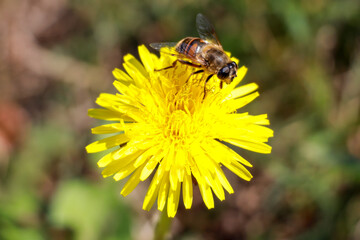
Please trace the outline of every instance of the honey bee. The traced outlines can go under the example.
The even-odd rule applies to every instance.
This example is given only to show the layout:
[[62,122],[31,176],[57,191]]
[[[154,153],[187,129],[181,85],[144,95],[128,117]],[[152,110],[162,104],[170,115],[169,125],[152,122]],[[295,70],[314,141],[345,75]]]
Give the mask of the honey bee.
[[230,57],[225,53],[221,44],[216,34],[213,26],[205,16],[199,13],[196,18],[196,25],[200,38],[196,37],[187,37],[177,42],[151,43],[150,46],[155,49],[160,51],[160,49],[165,47],[176,50],[172,55],[177,56],[177,60],[175,60],[171,66],[159,70],[163,70],[175,67],[177,62],[191,66],[200,69],[190,74],[192,75],[204,72],[209,74],[205,82],[205,87],[207,82],[215,75],[220,79],[220,88],[223,88],[223,83],[230,84],[237,75],[236,75],[238,67],[236,63],[230,59]]

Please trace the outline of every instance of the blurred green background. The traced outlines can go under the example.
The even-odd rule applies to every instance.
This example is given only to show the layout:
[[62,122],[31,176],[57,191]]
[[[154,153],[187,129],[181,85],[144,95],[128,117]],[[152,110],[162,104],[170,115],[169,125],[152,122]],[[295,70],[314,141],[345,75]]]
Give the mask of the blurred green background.
[[242,83],[255,82],[260,86],[260,98],[242,110],[255,114],[268,113],[276,137],[269,140],[274,149],[270,156],[243,151],[239,152],[255,165],[251,170],[255,178],[250,182],[243,181],[230,172],[226,172],[236,193],[227,196],[224,202],[216,201],[214,210],[207,210],[196,190],[193,207],[189,212],[181,205],[167,237],[175,239],[360,239],[360,1],[354,0],[279,0],[267,1],[263,0],[217,1],[213,0],[183,1],[149,0],[142,1],[108,0],[101,1],[89,0],[2,0],[0,4],[0,239],[8,240],[75,239],[81,240],[152,239],[159,213],[156,209],[148,212],[141,209],[148,182],[142,184],[125,199],[118,194],[124,183],[102,178],[96,162],[100,155],[86,155],[84,147],[96,138],[90,134],[90,128],[102,123],[87,117],[87,109],[95,106],[94,101],[100,92],[115,93],[111,71],[116,67],[121,68],[122,58],[127,52],[137,56],[137,45],[154,42],[177,41],[186,36],[197,36],[195,25],[196,14],[201,12],[213,22],[225,50],[231,51],[249,71]]

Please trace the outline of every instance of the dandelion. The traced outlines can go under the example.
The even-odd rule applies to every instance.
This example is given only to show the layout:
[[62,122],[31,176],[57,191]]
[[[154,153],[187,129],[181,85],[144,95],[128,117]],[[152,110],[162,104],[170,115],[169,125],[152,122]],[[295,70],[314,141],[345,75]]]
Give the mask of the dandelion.
[[[225,190],[230,194],[234,192],[223,171],[224,166],[244,180],[248,181],[253,177],[245,167],[253,167],[250,163],[224,144],[225,142],[244,149],[266,154],[271,152],[271,147],[265,143],[273,136],[273,131],[265,126],[269,124],[266,114],[253,116],[245,112],[240,114],[237,110],[254,100],[259,94],[255,90],[259,87],[253,83],[235,88],[246,74],[247,68],[241,67],[238,71],[238,75],[231,84],[219,88],[219,79],[214,76],[206,85],[204,91],[205,73],[191,75],[197,69],[178,62],[175,67],[159,71],[155,71],[172,65],[175,57],[161,53],[160,58],[149,52],[145,46],[139,46],[139,53],[142,64],[130,54],[124,57],[124,71],[117,69],[113,71],[115,78],[114,85],[120,93],[114,94],[101,93],[95,102],[103,108],[89,110],[89,117],[113,122],[92,129],[92,134],[114,134],[108,137],[90,144],[85,148],[89,154],[111,149],[111,152],[102,157],[98,162],[98,166],[105,169],[102,172],[103,177],[113,176],[116,181],[129,177],[121,192],[124,197],[132,192],[141,181],[152,178],[143,203],[143,210],[150,210],[157,199],[157,208],[162,212],[166,205],[168,217],[174,217],[177,211],[181,192],[185,208],[190,210],[193,199],[193,179],[196,180],[205,205],[210,209],[214,207],[213,193],[221,200],[225,199]],[[231,59],[238,63],[238,59]]]

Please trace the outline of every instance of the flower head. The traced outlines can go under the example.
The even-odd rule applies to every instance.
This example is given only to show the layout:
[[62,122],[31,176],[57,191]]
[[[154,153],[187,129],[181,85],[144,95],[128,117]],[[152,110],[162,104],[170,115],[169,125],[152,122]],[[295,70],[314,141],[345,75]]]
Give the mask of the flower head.
[[185,64],[177,63],[175,67],[164,70],[158,70],[171,66],[176,58],[164,53],[159,57],[149,52],[145,46],[139,46],[139,53],[142,64],[130,54],[125,56],[123,65],[126,72],[116,69],[112,72],[116,78],[114,85],[119,92],[115,95],[102,93],[95,102],[103,109],[89,109],[89,117],[115,122],[93,128],[92,134],[116,134],[90,144],[86,148],[89,153],[99,152],[112,148],[112,151],[98,161],[98,166],[104,168],[101,174],[105,177],[112,176],[117,181],[130,176],[121,192],[125,197],[141,182],[153,176],[144,200],[143,209],[149,210],[157,199],[158,210],[162,211],[167,203],[167,212],[169,217],[174,217],[177,211],[181,191],[185,208],[191,208],[193,197],[193,177],[197,181],[204,203],[209,209],[214,207],[213,193],[221,200],[225,199],[224,188],[229,194],[234,192],[222,169],[223,166],[248,182],[253,177],[244,166],[251,167],[251,164],[222,142],[226,142],[238,147],[261,153],[271,153],[271,147],[266,144],[269,137],[273,136],[273,131],[265,126],[269,124],[266,114],[254,116],[244,113],[238,113],[237,109],[241,108],[259,96],[258,92],[254,92],[258,86],[252,83],[235,88],[246,74],[247,68],[241,67],[238,71],[238,75],[231,84],[225,85],[221,90],[218,77],[213,76],[204,88],[206,74],[192,74],[197,70]]

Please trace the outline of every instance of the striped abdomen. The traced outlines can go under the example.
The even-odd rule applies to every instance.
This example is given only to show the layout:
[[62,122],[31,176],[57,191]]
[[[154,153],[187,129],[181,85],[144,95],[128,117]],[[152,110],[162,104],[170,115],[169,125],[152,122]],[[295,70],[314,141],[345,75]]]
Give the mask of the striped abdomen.
[[197,55],[201,50],[202,48],[206,43],[205,41],[199,38],[189,37],[182,39],[176,46],[176,51],[192,59],[196,59]]

